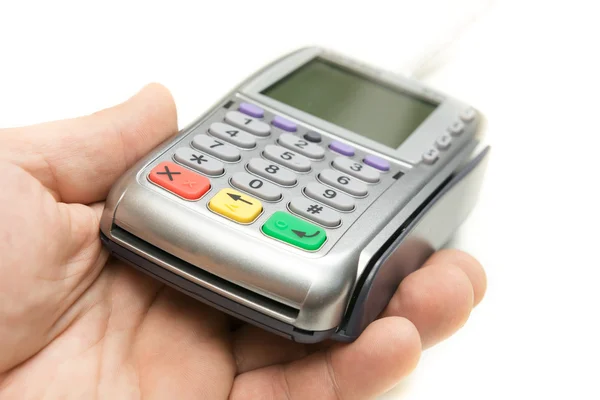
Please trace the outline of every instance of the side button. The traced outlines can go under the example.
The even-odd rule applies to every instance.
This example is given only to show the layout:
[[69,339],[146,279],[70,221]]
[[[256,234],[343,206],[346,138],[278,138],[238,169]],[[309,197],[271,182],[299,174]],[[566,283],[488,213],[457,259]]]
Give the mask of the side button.
[[445,133],[439,137],[436,141],[436,147],[440,150],[446,150],[450,147],[452,140],[451,136],[447,133]]
[[460,121],[455,121],[448,129],[448,130],[452,136],[458,136],[463,132],[464,128],[464,124]]
[[434,148],[432,148],[423,154],[422,159],[425,164],[432,165],[438,160],[439,156],[439,151]]

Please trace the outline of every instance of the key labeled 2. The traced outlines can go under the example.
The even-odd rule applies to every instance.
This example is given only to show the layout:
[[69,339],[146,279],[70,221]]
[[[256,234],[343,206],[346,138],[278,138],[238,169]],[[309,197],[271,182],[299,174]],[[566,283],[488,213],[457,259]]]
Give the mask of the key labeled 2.
[[322,159],[325,154],[325,150],[320,146],[298,137],[292,134],[286,133],[282,133],[278,139],[278,143],[282,146],[289,149],[301,154],[307,157],[315,159]]

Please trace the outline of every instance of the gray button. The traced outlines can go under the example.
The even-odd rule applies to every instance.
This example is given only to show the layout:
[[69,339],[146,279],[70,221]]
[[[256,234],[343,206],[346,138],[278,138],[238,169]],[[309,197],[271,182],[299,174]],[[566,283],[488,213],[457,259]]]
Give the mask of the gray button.
[[256,146],[256,140],[254,136],[238,128],[219,122],[211,124],[209,131],[212,135],[216,137],[224,140],[244,149],[248,149],[252,148]]
[[312,131],[310,131],[304,134],[304,139],[305,139],[310,142],[318,143],[321,142],[322,138],[322,136],[320,133]]
[[267,161],[261,158],[252,158],[248,164],[247,167],[249,171],[283,186],[292,186],[297,183],[296,176],[294,173],[276,164]]
[[228,123],[258,136],[264,137],[268,136],[270,132],[270,128],[269,124],[257,119],[237,111],[230,111],[226,113],[225,120]]
[[233,162],[240,160],[240,151],[234,147],[219,140],[212,138],[205,134],[201,134],[194,137],[192,144],[196,148],[204,152],[226,161]]
[[215,176],[223,174],[224,170],[224,166],[223,163],[194,150],[188,147],[187,147],[177,149],[174,155],[174,159],[178,162],[194,169],[207,175]]
[[439,137],[436,141],[436,147],[440,150],[445,150],[449,148],[451,144],[452,140],[451,136],[447,133],[445,133]]
[[316,182],[312,182],[307,185],[304,190],[306,195],[311,198],[325,204],[342,211],[352,211],[355,205],[354,200],[350,197],[338,191],[325,186]]
[[311,168],[311,163],[309,159],[301,155],[291,151],[289,151],[282,147],[274,145],[266,145],[263,152],[265,158],[281,164],[293,170],[300,172],[308,172]]
[[425,164],[433,165],[438,159],[439,157],[439,151],[434,148],[432,148],[423,154],[422,159]]
[[455,121],[448,129],[452,136],[456,136],[460,135],[463,131],[465,126],[464,125],[461,121]]
[[232,185],[251,194],[268,201],[278,201],[281,197],[281,190],[276,186],[266,181],[244,172],[238,172],[233,175],[231,179]]
[[320,159],[324,157],[325,153],[325,149],[318,145],[309,142],[292,134],[284,133],[279,136],[278,143],[282,146],[297,152],[308,157],[315,159]]
[[304,197],[294,197],[289,204],[289,207],[291,211],[301,216],[309,219],[321,225],[328,227],[337,227],[341,222],[340,214],[333,210],[318,203],[310,201],[310,200]]
[[339,172],[329,169],[324,169],[318,176],[321,181],[326,184],[341,190],[354,196],[361,197],[366,196],[368,193],[367,185],[356,179],[350,177]]
[[357,162],[345,157],[337,157],[333,162],[333,166],[340,171],[349,174],[354,177],[367,182],[374,183],[378,182],[380,178],[380,173],[374,169],[361,163]]
[[464,122],[468,122],[472,121],[475,117],[476,116],[476,112],[474,108],[469,108],[465,110],[460,114],[460,119],[464,121]]

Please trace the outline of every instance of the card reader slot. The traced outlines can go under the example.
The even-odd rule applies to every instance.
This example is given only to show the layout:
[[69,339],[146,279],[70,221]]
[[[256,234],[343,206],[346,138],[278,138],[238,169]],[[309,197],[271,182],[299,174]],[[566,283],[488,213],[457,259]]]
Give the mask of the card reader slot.
[[256,305],[258,309],[267,309],[288,319],[295,320],[298,316],[300,310],[249,290],[210,273],[179,258],[141,239],[122,228],[117,225],[113,224],[111,231],[111,236],[123,245],[128,246],[131,250],[136,249],[138,253],[146,255],[167,265],[169,270],[189,280],[186,276],[192,276],[198,281],[205,283],[205,287],[213,286],[234,297],[245,299],[249,305]]

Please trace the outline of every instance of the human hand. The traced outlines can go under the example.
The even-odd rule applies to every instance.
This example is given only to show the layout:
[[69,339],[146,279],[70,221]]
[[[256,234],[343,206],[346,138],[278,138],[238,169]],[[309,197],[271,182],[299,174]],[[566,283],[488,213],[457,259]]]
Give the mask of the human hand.
[[239,325],[234,319],[171,289],[109,257],[99,241],[99,221],[105,197],[114,181],[141,157],[177,131],[175,107],[169,92],[160,85],[150,85],[124,104],[86,117],[21,128],[0,130],[0,166],[4,187],[0,192],[0,399],[60,398],[229,399],[370,399],[389,389],[416,366],[422,350],[451,335],[465,323],[472,308],[482,299],[486,284],[484,272],[478,262],[461,251],[445,250],[434,254],[421,269],[405,279],[378,320],[372,323],[354,343],[301,345],[249,325]]

